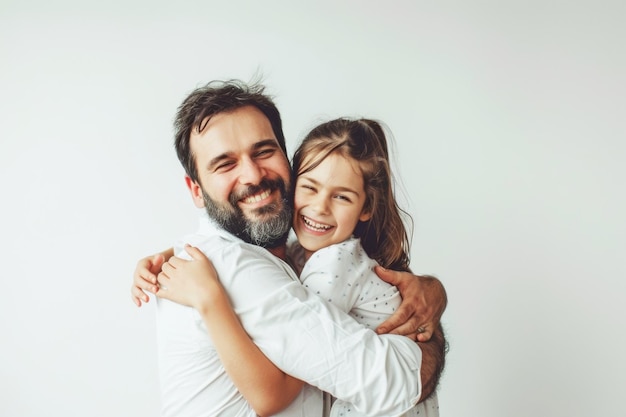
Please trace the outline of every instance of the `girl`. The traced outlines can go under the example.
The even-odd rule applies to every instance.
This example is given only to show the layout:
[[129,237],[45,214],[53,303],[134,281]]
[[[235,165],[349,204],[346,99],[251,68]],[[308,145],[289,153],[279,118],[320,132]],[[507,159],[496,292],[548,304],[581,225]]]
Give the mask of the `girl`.
[[[296,176],[293,228],[298,241],[288,247],[288,254],[303,285],[347,312],[363,325],[374,329],[394,312],[402,300],[397,289],[378,278],[373,270],[376,263],[386,268],[407,271],[409,264],[409,241],[402,217],[407,214],[399,208],[394,197],[387,142],[382,128],[376,121],[365,119],[354,120],[338,119],[319,125],[307,135],[293,157],[293,169]],[[436,394],[408,411],[406,415],[434,416],[439,414]],[[358,416],[357,411],[338,399],[332,406],[331,416]]]
[[[402,216],[407,214],[399,208],[395,200],[386,138],[380,124],[373,120],[340,118],[317,126],[306,136],[293,158],[295,184],[293,228],[298,241],[288,246],[288,255],[304,286],[344,310],[365,326],[374,329],[394,312],[402,301],[396,288],[378,278],[373,269],[377,263],[386,268],[409,271],[409,242]],[[167,290],[157,292],[158,296],[194,307],[200,311],[229,374],[242,394],[259,414],[260,409],[275,411],[289,403],[297,393],[302,383],[283,374],[269,362],[247,336],[229,305],[227,295],[221,288],[208,259],[196,248],[187,247],[193,262],[174,258],[164,265],[159,281]],[[405,415],[438,416],[437,398],[435,394],[411,409]],[[331,416],[359,416],[358,412],[348,404],[338,400],[332,405]],[[281,386],[276,395],[267,392],[271,376]]]

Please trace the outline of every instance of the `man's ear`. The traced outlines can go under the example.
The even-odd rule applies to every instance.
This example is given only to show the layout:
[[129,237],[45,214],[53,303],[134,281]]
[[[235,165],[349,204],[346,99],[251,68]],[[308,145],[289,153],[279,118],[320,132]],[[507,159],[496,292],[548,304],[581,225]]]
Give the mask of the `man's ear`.
[[185,181],[188,188],[192,197],[192,199],[196,207],[201,208],[205,207],[204,199],[202,193],[202,189],[198,182],[194,181],[190,177],[186,175],[185,177]]

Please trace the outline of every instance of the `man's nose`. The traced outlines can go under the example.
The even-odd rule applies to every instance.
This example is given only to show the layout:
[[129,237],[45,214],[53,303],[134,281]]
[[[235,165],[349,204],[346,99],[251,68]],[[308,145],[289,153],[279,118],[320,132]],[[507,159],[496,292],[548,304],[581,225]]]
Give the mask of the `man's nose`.
[[244,159],[241,163],[239,181],[242,184],[258,184],[263,179],[266,174],[265,169],[253,160],[249,159]]

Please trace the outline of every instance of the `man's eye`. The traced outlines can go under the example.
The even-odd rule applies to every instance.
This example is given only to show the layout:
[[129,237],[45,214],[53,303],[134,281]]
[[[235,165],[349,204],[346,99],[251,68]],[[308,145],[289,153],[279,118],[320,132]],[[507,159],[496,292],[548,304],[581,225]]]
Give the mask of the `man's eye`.
[[265,157],[269,157],[273,155],[275,152],[275,150],[273,149],[265,149],[256,153],[256,157],[261,157],[261,158]]
[[224,162],[216,167],[216,170],[226,170],[231,168],[234,166],[234,162]]

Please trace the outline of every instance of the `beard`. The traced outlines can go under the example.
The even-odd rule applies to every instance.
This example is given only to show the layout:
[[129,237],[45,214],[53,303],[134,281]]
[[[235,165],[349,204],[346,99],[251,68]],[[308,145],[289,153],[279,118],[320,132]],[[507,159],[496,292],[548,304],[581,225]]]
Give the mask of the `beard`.
[[[274,180],[264,179],[257,185],[252,185],[242,191],[230,193],[228,203],[224,204],[219,203],[210,198],[202,187],[202,193],[207,214],[225,230],[243,240],[244,242],[270,249],[285,245],[292,221],[292,206],[285,182],[279,178]],[[255,218],[251,219],[246,217],[243,211],[239,208],[238,203],[241,199],[257,194],[263,190],[280,191],[281,200],[253,210]]]

